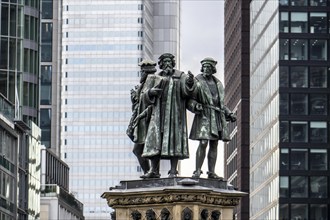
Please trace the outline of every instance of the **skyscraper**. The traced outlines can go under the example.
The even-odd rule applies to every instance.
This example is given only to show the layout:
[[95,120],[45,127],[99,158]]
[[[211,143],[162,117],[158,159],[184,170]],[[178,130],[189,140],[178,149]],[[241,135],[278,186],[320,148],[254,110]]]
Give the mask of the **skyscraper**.
[[263,1],[253,0],[250,4],[250,83],[250,155],[250,219],[329,219],[329,125],[329,67],[329,18],[330,2],[322,0],[297,0]]
[[[249,67],[250,63],[249,38],[250,31],[249,20],[250,14],[249,5],[249,1],[241,0],[237,1],[227,0],[225,3],[225,31],[225,62],[224,69],[225,91],[225,103],[229,108],[234,110],[237,116],[237,122],[228,124],[231,132],[232,141],[225,144],[224,150],[225,162],[224,160],[225,170],[225,177],[227,181],[239,190],[249,193],[249,116],[250,96],[249,92],[250,84],[250,74]],[[249,219],[249,197],[245,196],[241,200],[240,204],[235,209],[235,215],[237,219]]]
[[40,213],[40,130],[37,125],[39,116],[38,112],[39,84],[39,26],[40,22],[39,15],[39,1],[0,1],[0,16],[1,18],[0,29],[1,40],[0,45],[0,155],[0,218],[13,220],[16,219],[39,219]]
[[160,54],[167,52],[173,53],[179,59],[180,1],[92,1],[82,0],[78,1],[64,0],[62,8],[63,21],[62,26],[62,75],[61,140],[62,156],[70,168],[70,188],[80,201],[84,202],[84,216],[88,219],[108,219],[110,210],[99,196],[110,187],[118,184],[120,180],[135,179],[141,175],[141,170],[132,151],[133,146],[130,140],[126,135],[126,130],[131,113],[130,89],[139,83],[139,70],[138,63],[145,59],[157,60]]

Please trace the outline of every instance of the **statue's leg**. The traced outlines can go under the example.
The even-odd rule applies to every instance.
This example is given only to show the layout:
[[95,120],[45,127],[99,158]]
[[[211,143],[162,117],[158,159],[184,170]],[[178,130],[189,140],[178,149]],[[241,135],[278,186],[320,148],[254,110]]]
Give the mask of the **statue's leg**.
[[172,157],[170,160],[171,167],[169,173],[168,171],[169,176],[167,177],[176,177],[178,173],[177,169],[178,159],[177,157]]
[[216,179],[221,178],[215,174],[215,167],[217,159],[218,144],[218,140],[210,140],[210,146],[208,154],[208,170],[209,168],[208,177],[210,178],[214,178]]
[[193,177],[199,178],[202,173],[201,167],[202,167],[206,154],[206,149],[208,144],[208,140],[201,140],[199,144],[198,148],[196,152],[196,170],[194,172]]
[[159,170],[160,156],[158,155],[159,156],[155,156],[151,158],[150,157],[151,165],[150,170],[145,174],[140,177],[143,178],[158,178],[160,177]]
[[144,144],[134,144],[133,152],[137,158],[140,165],[144,173],[147,173],[148,172],[150,168],[149,161],[147,158],[142,157],[143,150],[144,146]]

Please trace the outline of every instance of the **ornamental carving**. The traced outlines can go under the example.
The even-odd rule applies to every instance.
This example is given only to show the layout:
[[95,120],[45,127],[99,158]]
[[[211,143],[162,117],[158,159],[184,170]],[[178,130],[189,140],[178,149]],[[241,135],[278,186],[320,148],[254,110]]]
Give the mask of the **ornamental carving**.
[[118,205],[131,205],[152,204],[172,203],[181,202],[199,202],[205,204],[217,205],[224,206],[235,206],[239,204],[239,198],[220,198],[217,196],[213,196],[189,194],[168,194],[170,195],[149,196],[145,196],[139,195],[133,196],[119,197],[115,198],[110,195],[107,196],[108,204],[110,207]]

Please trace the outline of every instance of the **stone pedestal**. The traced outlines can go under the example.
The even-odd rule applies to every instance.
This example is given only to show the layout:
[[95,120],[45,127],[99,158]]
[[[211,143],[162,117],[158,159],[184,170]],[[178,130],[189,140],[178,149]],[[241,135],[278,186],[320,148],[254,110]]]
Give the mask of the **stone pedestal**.
[[191,178],[177,177],[175,178],[166,178],[142,180],[122,181],[119,186],[111,187],[109,192],[104,192],[101,197],[106,199],[109,206],[115,210],[115,216],[116,220],[171,220],[226,220],[233,219],[233,208],[238,204],[241,197],[246,195],[246,193],[234,190],[232,187],[228,187],[226,181],[200,178],[195,179]]

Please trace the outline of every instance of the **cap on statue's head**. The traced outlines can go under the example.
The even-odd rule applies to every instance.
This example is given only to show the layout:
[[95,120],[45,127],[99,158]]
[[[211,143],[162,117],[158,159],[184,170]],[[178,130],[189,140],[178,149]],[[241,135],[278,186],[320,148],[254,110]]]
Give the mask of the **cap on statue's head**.
[[213,59],[214,58],[208,57],[206,57],[208,58],[204,58],[201,62],[202,65],[207,64],[209,64],[213,66],[214,68],[217,63],[218,62]]
[[174,59],[175,56],[173,54],[169,53],[166,53],[162,54],[159,58],[159,60],[164,60],[162,59],[169,58]]

